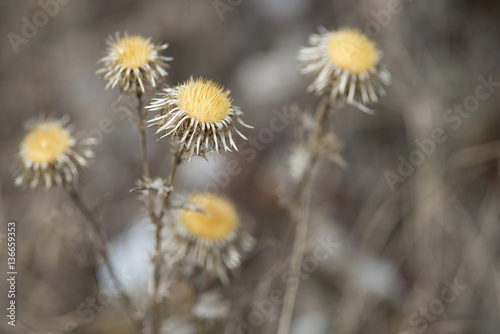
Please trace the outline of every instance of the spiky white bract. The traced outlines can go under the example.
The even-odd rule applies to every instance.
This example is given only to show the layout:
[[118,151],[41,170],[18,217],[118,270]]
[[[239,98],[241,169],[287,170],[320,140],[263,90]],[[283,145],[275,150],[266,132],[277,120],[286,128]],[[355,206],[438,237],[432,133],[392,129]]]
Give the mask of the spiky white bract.
[[233,204],[223,197],[209,193],[194,193],[188,199],[199,211],[194,211],[186,209],[179,210],[171,224],[167,224],[164,235],[164,249],[169,260],[175,263],[182,263],[188,266],[199,267],[216,276],[225,284],[229,283],[228,273],[241,265],[242,257],[253,248],[255,241],[253,237],[249,235],[241,224],[240,219]]
[[15,184],[19,186],[28,186],[32,188],[39,186],[45,187],[47,189],[53,186],[62,186],[71,187],[78,179],[79,172],[88,166],[88,160],[94,156],[94,154],[91,148],[96,144],[95,138],[78,138],[72,134],[72,126],[68,126],[69,117],[64,117],[57,120],[41,120],[31,121],[28,125],[29,130],[22,140],[18,155],[19,159],[17,175],[15,179]]
[[235,126],[236,121],[247,128],[253,128],[240,120],[243,113],[239,107],[233,105],[229,96],[230,92],[212,81],[201,78],[195,79],[191,78],[182,84],[172,88],[163,89],[161,98],[154,98],[146,108],[159,114],[148,122],[158,128],[156,133],[163,133],[162,138],[169,136],[187,152],[190,158],[194,155],[204,155],[211,151],[221,153],[231,151],[231,148],[238,150],[233,137],[235,131],[243,140],[247,139]]
[[119,87],[123,92],[144,93],[146,84],[156,88],[160,79],[168,74],[166,70],[168,67],[167,61],[174,60],[170,57],[161,56],[160,52],[168,47],[168,44],[155,45],[151,43],[151,39],[136,35],[129,36],[126,32],[122,38],[117,32],[114,38],[110,37],[107,41],[108,47],[105,55],[99,62],[103,63],[104,67],[98,70],[95,74],[102,74],[104,79],[108,81],[105,89]]
[[320,33],[311,35],[309,39],[310,46],[300,49],[298,58],[301,64],[301,73],[316,77],[313,82],[307,89],[313,91],[318,94],[329,94],[332,101],[338,97],[366,112],[371,113],[374,112],[365,105],[378,102],[378,96],[386,94],[382,85],[389,85],[391,80],[390,72],[381,63],[382,54],[376,47],[375,43],[357,29],[346,28],[334,31],[329,31],[320,27]]

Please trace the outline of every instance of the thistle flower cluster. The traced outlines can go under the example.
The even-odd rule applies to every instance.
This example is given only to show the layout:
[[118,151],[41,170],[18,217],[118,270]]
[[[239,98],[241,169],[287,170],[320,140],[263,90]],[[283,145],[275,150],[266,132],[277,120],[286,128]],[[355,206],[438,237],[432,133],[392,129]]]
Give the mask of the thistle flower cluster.
[[[234,204],[225,197],[210,193],[195,192],[189,195],[185,203],[175,210],[166,200],[173,191],[172,183],[174,167],[168,182],[161,178],[152,179],[145,176],[138,184],[143,193],[143,199],[160,208],[149,213],[152,218],[160,217],[157,232],[164,226],[162,248],[166,263],[185,266],[192,270],[199,268],[216,277],[225,285],[229,283],[232,272],[240,267],[244,258],[255,246],[255,239],[247,232]],[[242,120],[243,112],[231,99],[229,90],[207,78],[191,78],[175,86],[164,85],[146,108],[151,114],[148,125],[155,128],[161,139],[167,137],[178,147],[179,157],[205,157],[208,153],[221,154],[238,149],[235,139],[235,134],[246,140],[239,127],[253,128]],[[384,94],[384,86],[390,85],[390,74],[381,62],[382,55],[373,41],[354,28],[329,31],[322,29],[319,34],[313,34],[309,39],[309,45],[298,52],[302,73],[314,77],[308,90],[326,96],[332,101],[340,99],[366,112],[372,112],[366,105],[377,102],[379,97]],[[50,188],[54,186],[73,187],[78,179],[80,173],[88,167],[89,161],[94,155],[92,148],[97,142],[92,138],[82,138],[75,135],[67,117],[59,119],[46,119],[32,122],[20,145],[18,156],[18,167],[15,184],[21,186]],[[106,88],[117,88],[123,93],[133,94],[139,99],[147,88],[157,88],[167,75],[168,62],[173,59],[160,54],[167,48],[168,44],[153,44],[150,39],[137,35],[117,34],[107,40],[108,48],[100,62],[104,65],[96,73],[102,76],[107,82]],[[340,164],[344,163],[338,152],[341,146],[333,134],[320,133],[313,143],[317,152],[324,154],[331,160]],[[310,146],[297,146],[291,158],[292,176],[297,181],[303,178],[312,156]],[[156,190],[156,201],[151,200],[151,190]],[[313,130],[308,129],[308,134],[317,133]]]
[[[161,134],[160,139],[167,137],[178,147],[189,160],[194,156],[206,157],[207,153],[223,153],[237,149],[234,134],[246,141],[246,137],[236,128],[236,122],[245,127],[252,128],[240,119],[243,113],[239,107],[233,105],[230,92],[215,82],[202,78],[190,79],[176,86],[164,86],[145,108],[155,115],[148,121],[149,125],[157,128],[156,134]],[[212,194],[203,194],[195,193],[189,198],[196,207],[181,210],[178,214],[167,211],[167,216],[173,219],[166,221],[163,246],[167,262],[180,263],[202,268],[220,278],[224,283],[228,283],[228,272],[239,267],[243,256],[250,251],[253,245],[253,238],[245,232],[234,207],[230,201]],[[137,35],[120,37],[117,33],[116,38],[109,38],[107,54],[100,60],[106,66],[98,71],[108,82],[107,87],[118,88],[123,92],[144,92],[146,82],[152,87],[156,87],[159,78],[167,76],[166,63],[173,58],[160,56],[160,51],[166,49],[167,45],[154,45],[147,39]],[[162,179],[146,180],[140,182],[139,187],[148,190],[155,189],[157,196],[156,203],[162,203],[172,190]]]

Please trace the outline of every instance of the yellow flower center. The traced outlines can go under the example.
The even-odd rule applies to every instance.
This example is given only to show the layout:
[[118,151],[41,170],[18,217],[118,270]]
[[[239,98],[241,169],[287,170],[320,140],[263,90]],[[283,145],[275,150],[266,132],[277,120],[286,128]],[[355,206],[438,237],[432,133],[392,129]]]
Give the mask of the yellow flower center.
[[343,29],[336,31],[330,32],[328,41],[327,42],[327,54],[330,61],[340,68],[347,70],[352,73],[360,73],[365,72],[373,68],[375,65],[379,56],[379,52],[376,47],[374,42],[361,32],[355,29]]
[[204,193],[198,193],[191,196],[188,200],[194,203],[208,215],[198,212],[186,210],[181,213],[180,220],[184,227],[194,236],[201,239],[206,239],[214,241],[223,240],[236,228],[239,219],[236,211],[232,203],[221,197],[212,194]]
[[34,163],[51,163],[55,161],[69,148],[71,139],[70,133],[60,124],[56,122],[47,122],[39,125],[29,132],[22,141],[21,147],[21,151],[25,158]]
[[227,95],[227,91],[224,91],[222,87],[210,80],[205,81],[201,78],[194,81],[190,80],[186,81],[179,91],[177,97],[179,108],[183,111],[190,117],[202,122],[209,123],[215,123],[220,121],[229,115],[231,105],[231,101]]
[[150,39],[147,39],[138,35],[130,36],[125,35],[124,37],[118,38],[116,42],[113,46],[113,50],[117,56],[117,63],[127,69],[136,69],[147,65],[151,60],[155,47],[154,45],[150,43]]

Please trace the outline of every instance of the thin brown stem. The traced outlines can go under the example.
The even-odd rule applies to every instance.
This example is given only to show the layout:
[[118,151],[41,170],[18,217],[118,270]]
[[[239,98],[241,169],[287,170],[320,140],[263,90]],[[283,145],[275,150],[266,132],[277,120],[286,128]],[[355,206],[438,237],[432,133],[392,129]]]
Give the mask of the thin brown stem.
[[[155,210],[155,205],[152,191],[147,189],[147,204],[149,217],[155,226],[155,253],[153,259],[154,272],[153,275],[153,292],[151,298],[151,334],[158,334],[160,330],[161,307],[162,305],[159,294],[159,290],[161,277],[161,250],[162,228],[163,208],[167,208],[171,191],[167,192],[163,203],[163,207],[159,210]],[[141,150],[143,174],[144,178],[150,178],[149,163],[147,152],[147,147],[144,124],[144,115],[141,94],[136,94],[137,100],[137,111],[138,129],[141,146]],[[173,163],[166,182],[167,187],[171,188],[173,184],[173,180],[175,173],[177,167],[181,161],[183,149],[179,149],[174,157]]]
[[182,160],[183,149],[181,148],[180,147],[177,151],[177,152],[172,163],[171,170],[168,177],[167,181],[167,185],[170,186],[174,185],[173,184],[173,179],[178,165],[179,165]]
[[145,131],[144,118],[142,100],[142,95],[137,94],[137,106],[138,130],[140,138],[141,148],[142,165],[143,171],[144,176],[148,178],[150,177],[149,165],[147,151],[147,145]]
[[[142,101],[142,96],[140,92],[137,92],[136,96],[137,98],[137,129],[139,134],[141,151],[142,163],[143,177],[150,179],[149,162],[147,151],[147,143],[145,134],[144,121],[145,123],[144,117]],[[150,219],[155,225],[159,225],[159,216],[156,214],[154,206],[154,201],[152,192],[148,188],[147,193],[147,204],[148,215]]]
[[106,246],[106,239],[98,221],[94,213],[85,203],[76,189],[71,188],[66,190],[75,207],[78,209],[85,219],[85,221],[93,232],[97,239],[98,240],[96,244],[99,254],[102,257],[104,265],[110,276],[113,285],[115,289],[119,294],[123,307],[130,319],[139,330],[142,326],[141,321],[136,318],[131,310],[131,300],[124,290],[123,285],[118,278],[111,264]]
[[[153,276],[154,280],[153,291],[151,303],[152,321],[152,334],[158,334],[160,329],[160,324],[161,304],[159,294],[159,290],[161,275],[161,260],[160,256],[161,252],[161,234],[163,226],[162,222],[163,210],[155,223],[156,227],[155,236],[155,254],[153,260],[154,268],[154,272]],[[170,172],[165,185],[172,190],[174,176],[178,166],[182,160],[183,149],[179,148],[173,160]],[[170,198],[171,190],[170,189],[165,196],[163,204],[164,209],[168,207]]]
[[[158,334],[160,329],[161,304],[159,300],[159,287],[161,267],[160,251],[162,223],[161,222],[161,214],[157,214],[152,191],[147,189],[146,205],[148,211],[148,215],[151,221],[155,226],[155,253],[153,259],[154,272],[153,277],[153,292],[151,298],[151,334]],[[142,99],[142,94],[138,91],[136,95],[137,101],[137,129],[139,134],[141,151],[143,177],[148,179],[150,178],[149,161],[147,151],[147,145],[145,133],[143,108]]]
[[291,217],[296,224],[296,226],[289,271],[292,278],[297,278],[296,283],[287,283],[285,291],[285,295],[278,327],[277,334],[288,334],[289,332],[298,289],[300,281],[300,269],[302,265],[306,247],[311,195],[312,191],[313,174],[317,166],[320,150],[320,141],[324,134],[326,127],[326,119],[328,112],[331,108],[331,104],[328,98],[323,98],[315,112],[315,128],[309,135],[307,143],[308,154],[305,171],[298,183],[292,200],[291,211]]

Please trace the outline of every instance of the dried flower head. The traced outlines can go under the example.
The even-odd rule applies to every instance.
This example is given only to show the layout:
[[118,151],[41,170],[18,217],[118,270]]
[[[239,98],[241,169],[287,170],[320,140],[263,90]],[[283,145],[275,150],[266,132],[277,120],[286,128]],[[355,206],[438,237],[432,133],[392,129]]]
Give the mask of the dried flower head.
[[312,34],[309,39],[310,47],[304,47],[299,52],[299,59],[301,63],[302,73],[314,75],[315,79],[308,89],[319,94],[329,94],[332,100],[340,97],[349,103],[368,113],[373,112],[364,105],[378,101],[378,95],[385,95],[382,85],[389,85],[391,80],[390,73],[380,62],[382,55],[373,41],[357,29],[346,28],[335,31],[327,31],[321,27],[320,34]]
[[19,168],[18,175],[15,180],[16,185],[27,185],[33,188],[41,183],[47,189],[54,185],[61,186],[69,186],[77,180],[79,171],[88,166],[88,161],[93,155],[91,148],[97,141],[93,138],[89,138],[79,139],[72,135],[71,127],[67,125],[70,117],[64,117],[59,120],[51,120],[33,121],[28,124],[29,130],[22,141],[19,153]]
[[159,115],[149,121],[153,125],[158,127],[157,133],[164,132],[161,138],[171,135],[175,142],[187,151],[190,157],[194,155],[204,155],[211,151],[222,153],[227,151],[231,151],[230,147],[237,148],[232,136],[234,130],[242,139],[247,139],[235,126],[236,121],[249,128],[253,128],[241,120],[240,116],[243,114],[239,107],[232,105],[232,101],[227,90],[210,80],[199,78],[195,80],[191,78],[179,86],[164,89],[161,98],[153,99],[147,109],[159,112]]
[[225,284],[229,283],[228,272],[240,267],[242,257],[252,249],[254,244],[254,239],[242,228],[239,217],[233,204],[223,197],[208,193],[194,193],[187,200],[197,206],[198,211],[187,209],[179,210],[172,224],[166,229],[164,246],[170,260],[174,262],[180,261],[191,266],[198,266],[215,275]]
[[130,36],[126,34],[122,37],[117,33],[114,38],[110,37],[107,42],[108,48],[105,56],[99,62],[103,63],[104,67],[98,70],[95,74],[103,74],[103,78],[108,80],[106,88],[119,86],[121,90],[125,92],[130,91],[134,93],[145,93],[145,84],[156,87],[159,79],[167,75],[166,69],[168,65],[165,61],[170,61],[174,58],[161,56],[160,51],[167,48],[168,44],[158,45],[151,43],[150,39],[137,35]]

